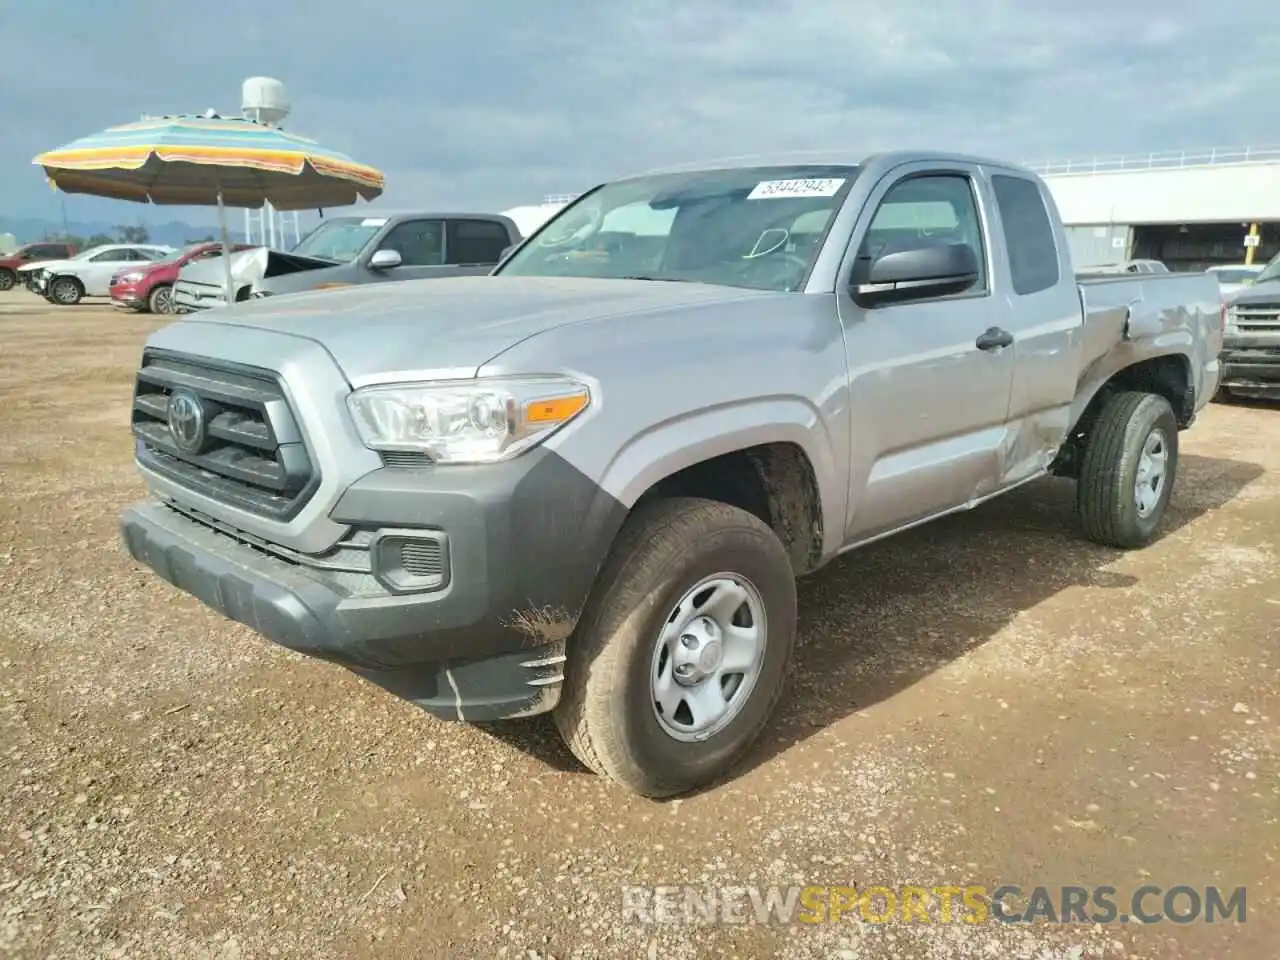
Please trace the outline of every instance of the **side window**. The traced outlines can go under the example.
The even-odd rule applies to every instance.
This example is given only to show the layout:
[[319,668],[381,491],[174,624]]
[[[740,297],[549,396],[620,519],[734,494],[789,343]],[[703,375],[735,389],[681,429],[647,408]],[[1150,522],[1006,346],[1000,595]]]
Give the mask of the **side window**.
[[119,262],[126,259],[125,252],[118,248],[106,250],[96,255],[92,258],[92,262]]
[[42,245],[32,247],[22,255],[22,259],[60,259],[64,257],[63,249],[56,246]]
[[1006,251],[1010,265],[1014,292],[1019,295],[1029,295],[1055,286],[1060,280],[1059,257],[1052,225],[1041,191],[1034,181],[1021,177],[997,174],[990,177],[1004,231]]
[[400,223],[393,227],[379,244],[378,250],[395,250],[400,254],[402,266],[438,266],[444,263],[444,247],[443,222],[436,220],[412,220]]
[[448,224],[448,262],[454,265],[495,264],[499,261],[502,251],[512,242],[505,227],[496,222],[475,220],[450,220]]
[[935,246],[962,244],[971,247],[979,265],[979,277],[965,293],[985,293],[988,289],[986,255],[981,222],[970,177],[962,174],[932,174],[909,177],[892,186],[883,197],[864,238],[858,254],[860,261],[866,262],[884,255]]

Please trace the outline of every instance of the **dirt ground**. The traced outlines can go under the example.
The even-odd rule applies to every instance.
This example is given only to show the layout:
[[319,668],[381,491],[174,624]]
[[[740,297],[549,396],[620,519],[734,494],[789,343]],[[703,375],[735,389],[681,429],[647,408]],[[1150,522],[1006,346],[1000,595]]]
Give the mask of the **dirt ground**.
[[[17,290],[0,296],[0,955],[28,958],[464,958],[693,960],[699,958],[1265,958],[1275,957],[1280,846],[1280,654],[1280,408],[1213,404],[1184,438],[1180,473],[1164,538],[1142,553],[1118,554],[1077,538],[1070,483],[1045,481],[972,512],[853,554],[801,585],[802,643],[778,721],[734,778],[710,792],[664,804],[636,799],[577,768],[542,718],[491,731],[438,721],[341,670],[285,651],[222,619],[134,565],[118,542],[117,513],[140,494],[127,429],[132,370],[154,319],[115,314],[99,305],[57,309]],[[998,923],[650,924],[622,917],[624,885],[915,884],[1113,885],[1123,898],[1140,884],[1247,887],[1247,922],[1028,926]]]

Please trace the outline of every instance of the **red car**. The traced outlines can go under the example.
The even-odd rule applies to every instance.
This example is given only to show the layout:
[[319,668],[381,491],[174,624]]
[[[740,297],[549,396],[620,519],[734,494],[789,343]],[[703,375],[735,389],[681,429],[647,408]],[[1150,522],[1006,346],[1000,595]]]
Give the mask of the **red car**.
[[[172,288],[182,267],[191,262],[221,255],[223,246],[217,242],[202,242],[177,250],[161,259],[149,263],[133,265],[116,273],[110,282],[109,293],[114,306],[145,312],[164,314],[172,313]],[[251,248],[245,244],[232,244],[232,252]]]
[[68,259],[78,253],[78,247],[74,244],[61,241],[43,241],[26,245],[9,255],[0,255],[0,291],[7,291],[16,285],[19,279],[18,268],[30,264],[43,261]]

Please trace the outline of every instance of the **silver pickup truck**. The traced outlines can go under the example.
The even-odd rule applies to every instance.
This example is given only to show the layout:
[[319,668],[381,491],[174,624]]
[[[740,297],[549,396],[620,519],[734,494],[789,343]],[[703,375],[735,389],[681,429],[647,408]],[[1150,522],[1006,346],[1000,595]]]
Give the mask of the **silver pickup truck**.
[[[507,216],[490,214],[413,212],[368,214],[326,219],[287,253],[261,246],[233,254],[229,262],[233,288],[237,300],[370,283],[488,274],[521,236],[515,223]],[[173,288],[174,312],[189,313],[226,305],[226,267],[220,257],[193,261],[183,267]]]
[[1118,548],[1139,548],[1155,538],[1177,475],[1179,438],[1216,390],[1223,321],[1216,281],[1205,275],[1122,275],[1077,284],[1057,211],[1043,183],[1024,168],[966,156],[916,152],[688,167],[603,184],[575,201],[519,246],[490,276],[380,285],[236,305],[180,321],[152,334],[141,358],[131,416],[138,465],[153,496],[124,513],[121,533],[132,556],[202,602],[287,647],[343,665],[442,718],[478,723],[551,711],[567,743],[586,766],[645,796],[670,796],[719,779],[761,732],[781,694],[797,630],[796,580],[849,550],[981,502],[1051,473],[1077,477],[1082,534]]

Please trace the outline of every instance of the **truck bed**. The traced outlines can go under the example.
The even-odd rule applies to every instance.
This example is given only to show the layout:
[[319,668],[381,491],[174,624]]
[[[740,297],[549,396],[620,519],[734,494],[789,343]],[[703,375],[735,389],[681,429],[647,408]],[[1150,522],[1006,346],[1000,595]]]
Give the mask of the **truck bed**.
[[[1080,372],[1081,396],[1090,396],[1089,383],[1100,383],[1137,359],[1130,345],[1137,339],[1156,337],[1172,345],[1186,344],[1190,356],[1218,357],[1223,335],[1222,305],[1217,281],[1206,273],[1122,274],[1076,273],[1083,321]],[[1188,374],[1199,393],[1207,370],[1189,370]]]

